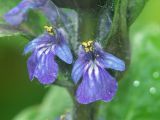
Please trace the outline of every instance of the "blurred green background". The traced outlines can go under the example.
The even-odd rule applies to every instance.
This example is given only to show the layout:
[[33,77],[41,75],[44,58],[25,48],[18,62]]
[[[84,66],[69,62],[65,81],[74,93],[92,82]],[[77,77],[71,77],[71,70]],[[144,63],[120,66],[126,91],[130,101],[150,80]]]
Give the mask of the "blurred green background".
[[[159,120],[160,118],[160,56],[159,52],[160,50],[160,13],[159,15],[160,7],[160,0],[149,0],[145,7],[143,11],[134,24],[130,27],[130,36],[132,55],[132,59],[130,67],[125,76],[119,83],[119,89],[117,95],[113,101],[109,103],[102,103],[102,105],[99,114],[100,114],[99,119],[104,120]],[[69,107],[72,105],[70,100],[66,91],[57,87],[50,91],[47,96],[51,96],[51,100],[47,97],[43,99],[44,95],[48,89],[47,87],[44,87],[37,82],[36,81],[30,82],[28,75],[26,64],[27,57],[22,55],[23,49],[27,42],[27,40],[20,36],[15,36],[11,37],[6,37],[0,38],[0,83],[0,112],[1,120],[10,120],[22,110],[30,106],[37,105],[43,103],[37,107],[31,108],[21,113],[15,120],[26,120],[22,116],[27,115],[33,118],[37,115],[41,115],[44,119],[48,114],[49,118],[54,118],[59,115],[63,113],[60,108]],[[12,2],[9,0],[0,0],[0,8],[4,8],[0,10],[0,16],[15,5],[20,0],[15,0]],[[37,118],[35,119],[39,120],[42,118]],[[58,90],[58,93],[54,92]],[[60,94],[64,94],[61,97]],[[65,97],[66,101],[63,101]],[[32,111],[29,114],[28,111]],[[47,114],[44,115],[45,111]],[[52,99],[54,102],[53,104]]]

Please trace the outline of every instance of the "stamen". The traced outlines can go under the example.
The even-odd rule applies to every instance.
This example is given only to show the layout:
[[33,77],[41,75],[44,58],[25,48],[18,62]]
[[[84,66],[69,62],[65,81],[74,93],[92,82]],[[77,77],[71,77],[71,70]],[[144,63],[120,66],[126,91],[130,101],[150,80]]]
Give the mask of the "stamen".
[[92,52],[93,50],[93,42],[94,41],[90,40],[86,42],[82,42],[82,46],[84,47],[85,52]]
[[55,35],[55,32],[53,27],[51,26],[44,26],[44,29],[51,35]]

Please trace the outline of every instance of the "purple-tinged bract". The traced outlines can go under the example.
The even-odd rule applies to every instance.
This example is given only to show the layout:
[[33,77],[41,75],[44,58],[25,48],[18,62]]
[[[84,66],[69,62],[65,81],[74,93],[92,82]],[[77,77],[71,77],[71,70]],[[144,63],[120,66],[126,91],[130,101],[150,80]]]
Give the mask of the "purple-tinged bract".
[[63,29],[56,29],[53,33],[52,28],[53,27],[48,27],[47,30],[49,32],[46,32],[35,39],[29,43],[26,47],[24,51],[24,54],[26,54],[30,52],[32,52],[32,54],[28,60],[27,64],[28,68],[29,75],[31,80],[35,79],[34,78],[34,77],[38,79],[40,83],[45,84],[50,84],[54,82],[57,77],[58,71],[58,65],[54,59],[55,56],[57,56],[62,60],[67,63],[70,64],[72,63],[72,55],[66,39],[65,33]]
[[116,57],[108,53],[104,52],[99,44],[99,43],[91,41],[87,41],[89,42],[83,42],[79,50],[78,59],[75,63],[72,72],[72,78],[76,84],[77,84],[82,76],[82,81],[78,87],[76,94],[77,101],[82,104],[88,104],[95,101],[100,100],[107,102],[111,100],[115,94],[117,90],[117,83],[114,77],[113,77],[107,72],[105,68],[110,68],[115,70],[124,71],[125,69],[125,64],[123,61]]

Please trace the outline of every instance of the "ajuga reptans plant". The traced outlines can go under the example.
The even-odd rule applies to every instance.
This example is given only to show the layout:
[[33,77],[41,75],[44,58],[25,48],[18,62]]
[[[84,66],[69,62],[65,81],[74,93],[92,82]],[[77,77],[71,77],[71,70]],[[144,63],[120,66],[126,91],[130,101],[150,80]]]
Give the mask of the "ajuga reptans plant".
[[[69,85],[65,84],[61,85],[67,88],[71,92],[71,96],[75,104],[76,110],[75,114],[80,117],[73,117],[73,119],[82,120],[89,120],[90,118],[86,117],[86,114],[83,114],[86,109],[91,109],[94,107],[82,106],[80,104],[87,104],[94,103],[98,101],[110,102],[116,94],[118,86],[117,79],[119,79],[118,74],[123,72],[126,68],[126,63],[128,66],[128,55],[129,51],[128,38],[128,26],[134,21],[136,17],[129,14],[132,13],[132,8],[134,7],[127,6],[127,0],[122,1],[106,0],[106,4],[97,17],[98,18],[97,25],[97,29],[95,33],[95,36],[86,40],[85,40],[80,37],[88,33],[81,31],[79,33],[80,27],[87,27],[87,24],[81,24],[88,18],[83,16],[83,11],[77,11],[72,9],[60,8],[55,5],[51,0],[22,0],[19,4],[4,15],[4,20],[13,27],[20,28],[23,22],[27,22],[30,16],[28,15],[29,11],[40,11],[47,18],[49,22],[44,27],[44,32],[36,36],[32,36],[31,40],[24,49],[24,54],[30,54],[30,55],[27,61],[27,66],[30,80],[37,79],[43,86],[47,85],[58,85],[55,81],[59,81],[59,75],[65,76],[68,80]],[[114,72],[113,70],[121,72]],[[115,56],[111,54],[113,52]],[[120,57],[115,57],[118,55]],[[139,11],[137,14],[141,12]],[[62,82],[64,80],[60,80]],[[109,51],[110,53],[106,52]]]
[[[102,100],[106,102],[110,101],[114,96],[117,90],[117,86],[118,86],[117,82],[115,78],[109,74],[106,69],[110,68],[115,70],[124,71],[125,69],[125,63],[118,58],[104,51],[99,43],[95,41],[89,40],[85,42],[82,42],[77,53],[78,58],[75,57],[75,63],[73,62],[73,58],[70,47],[69,42],[69,36],[66,31],[65,27],[56,28],[56,19],[61,16],[58,16],[59,12],[57,13],[57,9],[51,9],[54,11],[47,11],[49,7],[50,0],[22,0],[17,6],[4,15],[4,19],[10,24],[14,26],[19,26],[23,21],[27,21],[27,14],[30,9],[35,10],[41,10],[45,14],[50,17],[47,17],[52,25],[50,26],[44,26],[45,31],[40,35],[29,42],[26,46],[24,50],[24,54],[32,53],[28,59],[27,64],[30,81],[36,78],[41,84],[45,85],[52,84],[57,79],[58,73],[58,65],[55,59],[56,56],[67,64],[73,66],[72,73],[70,70],[70,75],[75,84],[78,84],[78,86],[75,97],[79,103],[84,104],[88,104],[94,102],[98,100]],[[68,26],[64,19],[62,20],[64,26]],[[51,17],[55,12],[55,15]],[[61,20],[63,18],[63,14],[62,16]],[[51,7],[54,8],[56,7]]]

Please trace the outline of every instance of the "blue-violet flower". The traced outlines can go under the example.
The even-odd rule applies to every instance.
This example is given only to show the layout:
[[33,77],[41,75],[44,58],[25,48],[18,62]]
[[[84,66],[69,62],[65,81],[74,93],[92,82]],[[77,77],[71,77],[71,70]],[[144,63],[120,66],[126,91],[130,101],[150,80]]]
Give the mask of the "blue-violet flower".
[[106,102],[110,101],[113,97],[115,94],[117,90],[117,83],[115,79],[106,71],[106,67],[108,69],[110,68],[115,70],[124,71],[125,69],[125,64],[123,61],[116,57],[111,54],[107,53],[106,52],[102,50],[102,48],[99,43],[91,41],[87,41],[89,42],[83,42],[80,46],[78,55],[78,59],[75,63],[73,67],[72,74],[72,78],[76,84],[77,84],[82,76],[82,81],[78,87],[76,94],[77,101],[82,104],[87,104],[98,100],[102,100]]
[[56,54],[60,59],[69,64],[71,64],[73,59],[70,48],[69,47],[67,41],[67,37],[65,31],[61,28],[57,29],[53,29],[53,27],[51,27],[45,26],[46,32],[43,33],[43,34],[36,38],[27,45],[24,51],[24,54],[26,54],[30,52],[32,52],[32,54],[29,58],[27,63],[29,75],[31,80],[35,79],[34,78],[34,77],[38,79],[40,83],[45,84],[50,84],[54,82],[57,77],[58,71],[58,65],[55,61],[54,58]]
[[52,23],[54,23],[56,18],[57,18],[58,15],[56,6],[54,4],[51,0],[22,0],[17,6],[12,9],[7,13],[4,16],[5,21],[14,26],[17,26],[27,19],[27,14],[30,9],[38,9],[42,11],[45,15],[51,19]]

